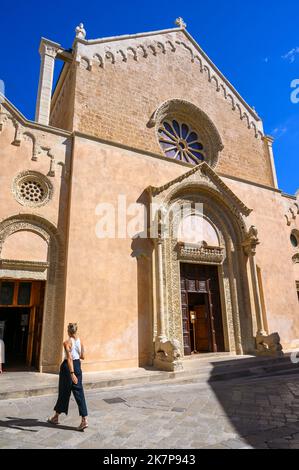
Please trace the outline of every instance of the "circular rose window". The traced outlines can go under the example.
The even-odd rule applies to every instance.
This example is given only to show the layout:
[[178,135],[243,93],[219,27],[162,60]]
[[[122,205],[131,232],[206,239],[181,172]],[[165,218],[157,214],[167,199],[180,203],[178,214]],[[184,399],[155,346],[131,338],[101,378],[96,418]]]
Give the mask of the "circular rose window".
[[164,121],[160,126],[158,130],[159,138],[159,142],[166,156],[170,158],[197,165],[205,160],[205,154],[203,145],[197,132],[193,130],[190,126],[184,123],[181,123],[176,120],[168,121]]
[[48,179],[43,175],[37,172],[30,171],[26,171],[18,175],[15,179],[13,183],[13,192],[17,200],[20,204],[33,207],[34,206],[40,206],[46,204],[50,198],[52,194],[53,189],[52,185]]

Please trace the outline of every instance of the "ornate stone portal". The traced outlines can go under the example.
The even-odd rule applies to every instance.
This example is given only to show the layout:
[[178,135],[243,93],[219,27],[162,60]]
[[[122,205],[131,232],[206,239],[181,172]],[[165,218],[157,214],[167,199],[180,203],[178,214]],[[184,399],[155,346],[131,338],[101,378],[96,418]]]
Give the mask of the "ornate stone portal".
[[[225,346],[225,350],[238,354],[249,353],[257,353],[255,335],[264,328],[254,256],[258,243],[256,227],[247,228],[245,219],[251,212],[206,163],[202,163],[182,176],[159,188],[148,188],[152,210],[151,219],[151,236],[154,242],[153,274],[156,296],[156,313],[154,321],[155,340],[155,355],[154,364],[158,369],[176,370],[182,367],[183,346],[180,283],[180,262],[218,265]],[[216,229],[219,240],[219,246],[210,246],[203,240],[201,244],[195,245],[179,242],[177,238],[180,209],[184,210],[187,206],[190,214],[196,214],[209,222]],[[203,213],[198,214],[197,203],[203,207]]]

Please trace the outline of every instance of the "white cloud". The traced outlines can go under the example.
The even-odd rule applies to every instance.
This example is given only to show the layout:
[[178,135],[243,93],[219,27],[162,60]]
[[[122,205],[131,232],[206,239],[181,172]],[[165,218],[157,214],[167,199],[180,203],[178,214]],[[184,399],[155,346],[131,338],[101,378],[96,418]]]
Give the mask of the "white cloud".
[[285,126],[279,126],[272,130],[271,134],[277,139],[278,139],[284,135],[288,130],[289,129]]
[[299,47],[295,47],[284,55],[283,54],[282,59],[287,60],[291,63],[294,63],[296,59],[297,54],[299,54]]

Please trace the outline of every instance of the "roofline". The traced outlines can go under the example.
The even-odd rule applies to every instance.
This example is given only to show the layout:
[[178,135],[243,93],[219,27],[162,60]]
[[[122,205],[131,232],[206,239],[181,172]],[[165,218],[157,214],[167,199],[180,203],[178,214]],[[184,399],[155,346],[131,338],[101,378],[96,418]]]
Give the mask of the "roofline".
[[63,136],[70,137],[72,134],[72,132],[57,128],[47,125],[38,123],[35,121],[29,120],[10,102],[7,97],[3,95],[0,92],[0,105],[6,104],[10,110],[21,122],[24,126],[33,128]]
[[262,121],[260,117],[254,110],[244,99],[235,88],[231,83],[222,73],[214,63],[204,51],[197,42],[192,36],[186,29],[182,29],[182,30],[187,37],[192,43],[200,52],[202,54],[209,64],[217,73],[226,84],[233,92],[247,109],[251,114],[257,121]]
[[174,28],[134,34],[129,34],[125,35],[108,37],[92,40],[88,40],[79,38],[75,38],[74,44],[79,43],[85,45],[102,44],[110,42],[114,42],[123,40],[139,38],[170,33],[182,31],[186,37],[190,40],[194,47],[202,54],[205,59],[213,69],[220,77],[236,96],[256,121],[262,122],[262,120],[255,110],[250,106],[231,83],[223,74],[217,67],[214,63],[204,51],[193,37],[184,27],[176,27]]
[[172,32],[183,31],[186,29],[181,27],[180,27],[177,27],[173,28],[161,30],[158,30],[150,32],[146,32],[133,34],[129,34],[117,36],[114,36],[102,38],[92,40],[88,40],[80,38],[75,38],[74,44],[78,42],[79,42],[85,45],[98,44],[108,42],[114,42],[114,41],[130,39],[145,37],[156,35],[171,33]]

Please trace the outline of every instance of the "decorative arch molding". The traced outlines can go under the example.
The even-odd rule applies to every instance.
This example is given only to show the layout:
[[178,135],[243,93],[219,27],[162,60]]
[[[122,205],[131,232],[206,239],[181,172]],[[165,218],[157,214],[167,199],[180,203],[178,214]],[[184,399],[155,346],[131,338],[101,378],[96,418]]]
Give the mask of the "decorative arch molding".
[[220,135],[214,123],[205,112],[193,104],[187,101],[179,99],[173,99],[164,102],[159,106],[152,116],[148,124],[148,127],[156,127],[157,139],[159,138],[158,133],[158,126],[166,119],[176,119],[186,123],[199,133],[208,159],[209,165],[214,168],[217,164],[219,158],[219,154],[224,148]]
[[[148,188],[151,202],[156,210],[151,220],[154,230],[155,261],[154,283],[158,279],[156,291],[157,295],[156,317],[154,327],[157,333],[155,341],[156,367],[174,370],[181,367],[177,351],[183,351],[183,334],[180,283],[180,262],[187,262],[203,264],[213,264],[218,266],[224,333],[226,350],[239,354],[255,351],[255,334],[263,329],[258,288],[256,281],[254,255],[258,243],[257,230],[252,225],[249,229],[246,219],[251,211],[225,184],[207,164],[203,163],[180,177],[159,188]],[[169,219],[169,229],[166,237],[164,236],[165,216],[173,204],[183,207],[187,202],[204,204],[204,217],[218,230],[220,242],[219,247],[209,247],[204,244],[190,247],[179,243],[175,235],[174,218]],[[163,362],[163,352],[170,344],[174,345],[176,357],[170,367],[169,362]],[[254,291],[254,301],[249,294]]]
[[[46,291],[45,295],[40,361],[40,371],[49,372],[57,372],[61,360],[64,319],[64,305],[65,283],[64,277],[65,261],[65,253],[63,240],[57,228],[53,223],[39,216],[31,214],[19,214],[0,221],[0,263],[5,260],[1,259],[2,249],[6,239],[11,235],[17,232],[24,231],[30,231],[40,236],[48,245],[48,257],[46,283]],[[15,270],[19,264],[22,270],[31,269],[23,261],[17,260],[13,260],[15,264],[10,267]]]

